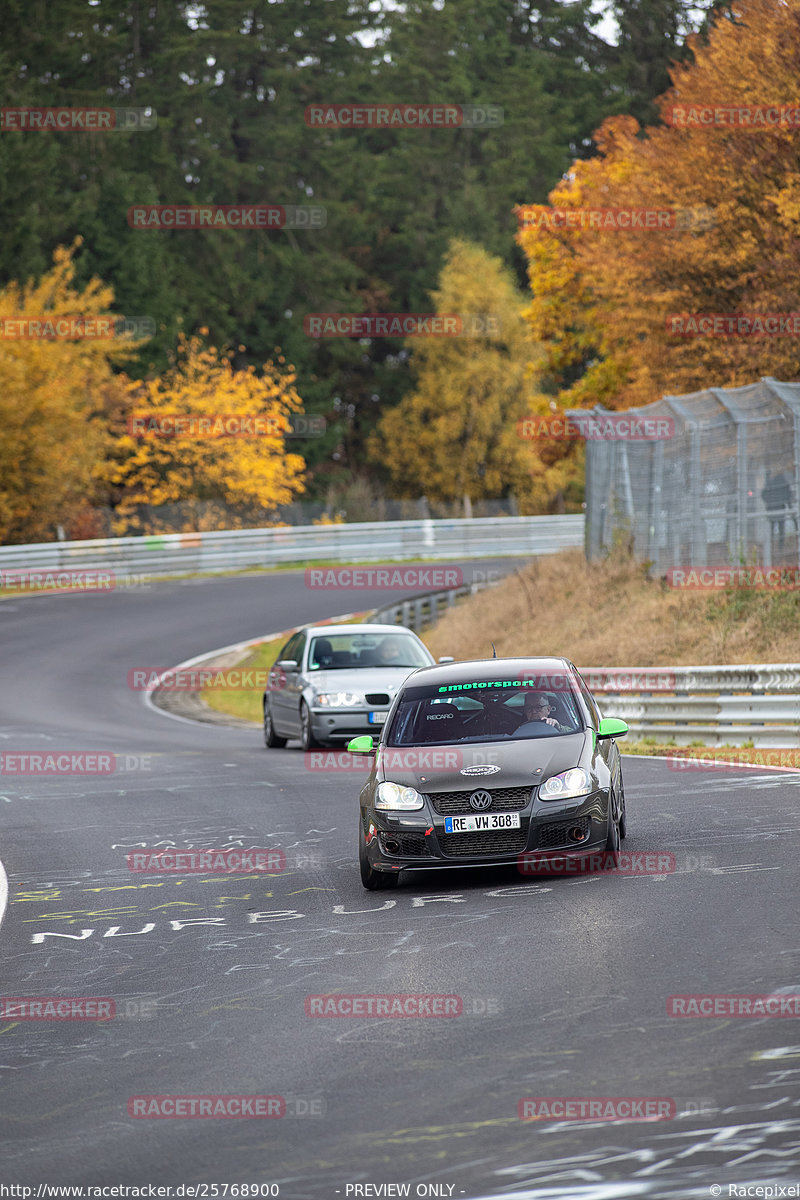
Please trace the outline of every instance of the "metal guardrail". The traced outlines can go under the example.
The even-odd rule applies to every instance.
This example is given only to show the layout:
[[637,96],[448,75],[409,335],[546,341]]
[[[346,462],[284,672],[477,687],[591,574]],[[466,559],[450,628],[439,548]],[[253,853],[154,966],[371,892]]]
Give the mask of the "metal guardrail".
[[224,571],[319,560],[381,562],[414,559],[477,558],[506,555],[535,556],[584,545],[584,516],[570,515],[378,522],[331,525],[277,527],[257,529],[131,537],[0,547],[0,571],[85,569],[115,572],[118,577],[135,574],[155,575]]

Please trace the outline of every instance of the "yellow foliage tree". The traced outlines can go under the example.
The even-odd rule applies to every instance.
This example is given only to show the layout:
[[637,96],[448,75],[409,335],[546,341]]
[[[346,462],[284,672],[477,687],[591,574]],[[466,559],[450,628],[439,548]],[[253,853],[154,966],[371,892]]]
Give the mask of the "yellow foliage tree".
[[[247,520],[234,511],[252,506],[268,510],[287,502],[303,490],[304,458],[285,449],[291,414],[302,410],[302,403],[294,387],[295,375],[282,356],[265,364],[260,374],[252,367],[234,371],[229,353],[204,345],[200,337],[182,338],[170,369],[162,375],[141,383],[127,382],[126,431],[117,438],[105,477],[116,493],[114,532],[159,532],[158,513],[141,514],[140,506],[154,509],[179,502],[202,501],[206,518],[193,516],[187,523],[188,528],[220,528],[220,521],[237,528]],[[225,420],[240,418],[244,436],[226,434]],[[184,418],[183,426],[173,426],[171,418]],[[161,436],[175,428],[177,436]]]
[[84,328],[91,330],[91,318],[99,317],[110,328],[113,291],[94,278],[82,291],[74,287],[74,255],[81,242],[78,238],[72,247],[56,249],[53,267],[38,282],[10,283],[0,293],[0,541],[8,544],[53,540],[60,524],[68,537],[97,536],[91,505],[100,487],[98,471],[109,446],[106,414],[120,391],[119,377],[114,375],[111,364],[123,362],[132,343],[129,338],[81,336],[61,336],[70,323],[58,318],[89,318]]
[[440,286],[432,295],[436,313],[463,315],[468,326],[470,315],[486,318],[481,332],[468,335],[408,339],[417,381],[414,391],[384,416],[370,442],[370,454],[388,468],[395,493],[405,498],[425,495],[436,502],[461,501],[468,512],[473,500],[515,495],[528,511],[543,499],[538,495],[535,473],[539,462],[530,443],[520,439],[517,422],[528,413],[533,364],[538,352],[521,316],[523,299],[500,261],[475,245],[456,239],[451,244],[440,275]]

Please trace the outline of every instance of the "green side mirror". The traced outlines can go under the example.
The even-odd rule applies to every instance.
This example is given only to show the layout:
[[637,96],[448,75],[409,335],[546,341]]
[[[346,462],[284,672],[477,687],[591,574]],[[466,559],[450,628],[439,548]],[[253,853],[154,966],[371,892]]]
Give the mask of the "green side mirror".
[[368,754],[374,751],[373,739],[371,735],[360,735],[350,740],[347,746],[347,750],[352,753],[359,754]]
[[619,719],[613,718],[606,718],[601,720],[597,734],[597,739],[604,739],[620,737],[628,734],[628,727],[627,723]]

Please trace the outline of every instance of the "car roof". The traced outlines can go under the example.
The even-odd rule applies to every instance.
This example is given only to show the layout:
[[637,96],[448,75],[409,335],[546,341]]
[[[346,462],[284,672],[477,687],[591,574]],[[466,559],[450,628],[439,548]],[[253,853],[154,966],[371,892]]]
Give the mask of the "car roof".
[[413,632],[400,625],[372,623],[374,624],[333,624],[308,626],[296,631],[315,636],[325,636],[329,634],[356,633],[364,633],[385,634],[392,633],[416,636]]
[[[530,657],[492,658],[461,661],[417,669],[403,687],[417,686],[421,684],[455,684],[476,681],[504,679],[513,681],[519,678],[530,678],[532,673],[541,676],[575,674],[576,669],[569,659],[549,656]],[[545,684],[538,685],[546,690]]]

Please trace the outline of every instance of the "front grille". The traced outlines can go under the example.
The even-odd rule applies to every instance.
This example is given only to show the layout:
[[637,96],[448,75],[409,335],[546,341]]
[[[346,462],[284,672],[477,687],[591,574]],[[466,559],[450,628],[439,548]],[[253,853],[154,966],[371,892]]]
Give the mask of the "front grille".
[[539,828],[537,848],[541,849],[568,846],[572,847],[582,843],[573,840],[569,835],[570,829],[579,828],[583,833],[583,841],[587,841],[590,830],[590,820],[587,816],[579,819],[568,822],[553,823],[544,825]]
[[365,694],[365,699],[367,704],[373,706],[387,706],[390,702],[390,698],[388,694],[382,693],[376,693],[372,694]]
[[[429,798],[435,810],[440,814],[469,813],[473,811],[469,803],[469,798],[475,790],[485,790],[474,785],[469,791],[457,791],[438,793],[429,793]],[[528,803],[532,791],[531,787],[484,789],[489,791],[492,797],[492,803],[489,809],[480,811],[506,811],[522,809]]]
[[[386,854],[402,857],[422,856],[428,854],[425,835],[421,832],[388,833],[380,832],[379,839],[381,850]],[[399,849],[387,850],[386,841],[399,842]]]
[[463,857],[518,854],[526,848],[527,838],[527,828],[521,829],[502,830],[467,833],[439,834],[438,839],[443,855],[450,857]]

